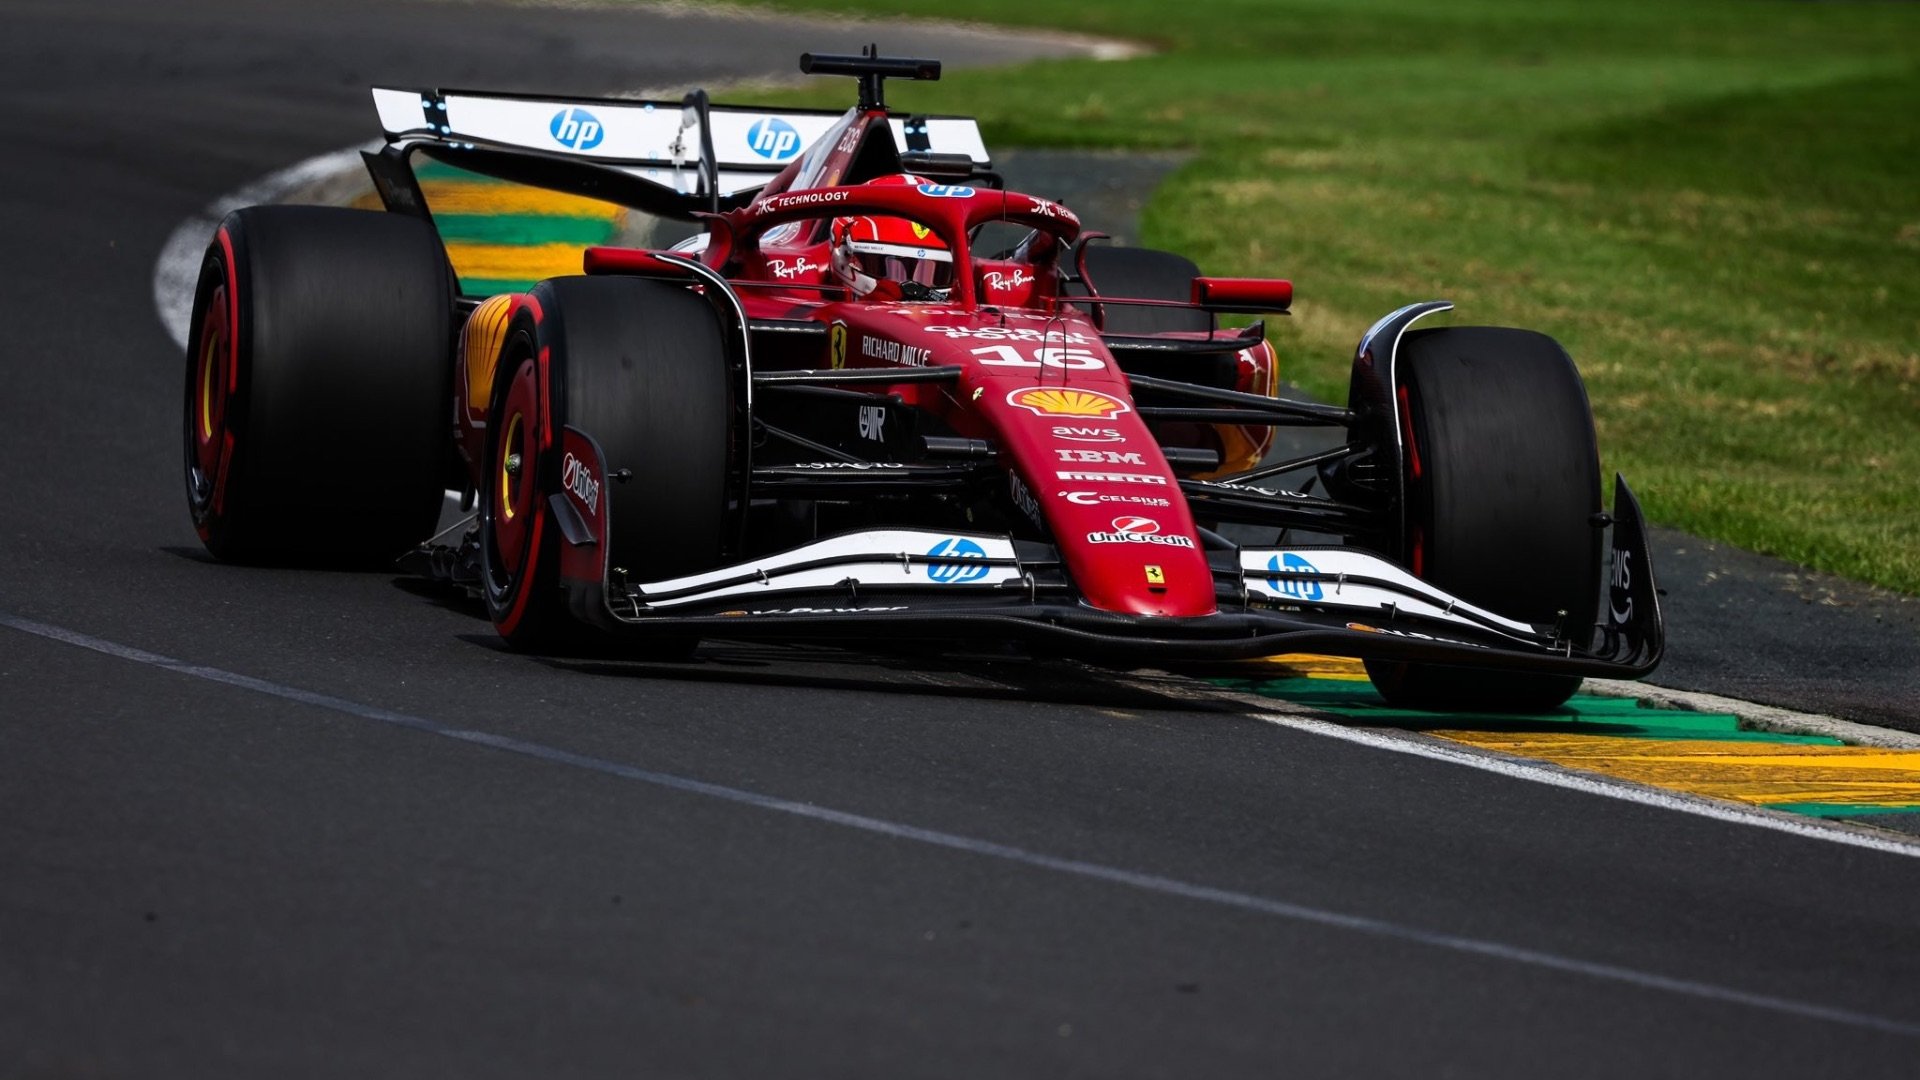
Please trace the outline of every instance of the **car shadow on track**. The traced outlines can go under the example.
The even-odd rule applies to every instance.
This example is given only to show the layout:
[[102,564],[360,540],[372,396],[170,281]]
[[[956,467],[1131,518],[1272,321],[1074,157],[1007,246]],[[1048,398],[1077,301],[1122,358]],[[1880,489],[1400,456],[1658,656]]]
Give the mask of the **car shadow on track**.
[[[1057,659],[1030,658],[971,650],[897,652],[715,641],[704,643],[690,661],[662,661],[621,657],[615,652],[585,657],[527,656],[528,660],[554,669],[592,677],[722,683],[734,685],[840,690],[967,699],[1033,702],[1128,710],[1233,713],[1246,711],[1242,705],[1197,694],[1191,681],[1160,675],[1115,672]],[[465,641],[506,652],[504,643],[481,635],[459,635]]]
[[[1226,701],[1208,700],[1190,680],[1132,673],[1119,683],[1120,673],[1065,660],[1029,657],[1012,650],[970,644],[922,642],[894,650],[711,641],[702,644],[691,660],[661,660],[635,655],[630,644],[610,636],[602,648],[583,654],[559,656],[527,654],[524,659],[555,669],[604,678],[670,680],[1052,703],[1135,710],[1241,713],[1245,708]],[[416,578],[396,577],[393,587],[429,604],[487,622],[485,608],[462,590]],[[455,634],[459,641],[508,655],[514,652],[492,632]]]

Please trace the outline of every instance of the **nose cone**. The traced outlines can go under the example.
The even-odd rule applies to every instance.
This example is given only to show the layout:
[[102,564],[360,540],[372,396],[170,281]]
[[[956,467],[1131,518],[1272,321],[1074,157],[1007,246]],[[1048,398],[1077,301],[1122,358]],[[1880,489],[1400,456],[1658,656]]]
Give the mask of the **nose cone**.
[[[1085,601],[1097,609],[1127,614],[1180,617],[1209,615],[1216,611],[1212,574],[1194,537],[1183,499],[1176,488],[1167,499],[1172,504],[1151,517],[1144,513],[1120,515],[1081,531],[1078,519],[1054,529],[1060,548]],[[1177,530],[1169,526],[1178,520],[1187,523]],[[1075,530],[1062,536],[1062,529]]]
[[1161,451],[1119,386],[1081,384],[1070,389],[995,378],[986,384],[979,403],[996,428],[1085,601],[1094,608],[1123,614],[1180,617],[1204,616],[1216,612],[1213,582],[1187,503]]

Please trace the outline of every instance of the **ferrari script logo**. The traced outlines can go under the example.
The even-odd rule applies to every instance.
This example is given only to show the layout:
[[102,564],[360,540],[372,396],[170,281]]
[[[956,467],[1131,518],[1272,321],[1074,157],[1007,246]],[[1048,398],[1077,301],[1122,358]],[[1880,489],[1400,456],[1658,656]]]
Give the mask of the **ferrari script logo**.
[[845,324],[836,322],[832,325],[830,333],[830,366],[834,369],[843,369],[846,365],[848,332]]
[[1095,391],[1046,387],[1032,387],[1011,392],[1007,399],[1010,404],[1024,408],[1039,416],[1066,416],[1104,418],[1130,412],[1129,406],[1114,397]]

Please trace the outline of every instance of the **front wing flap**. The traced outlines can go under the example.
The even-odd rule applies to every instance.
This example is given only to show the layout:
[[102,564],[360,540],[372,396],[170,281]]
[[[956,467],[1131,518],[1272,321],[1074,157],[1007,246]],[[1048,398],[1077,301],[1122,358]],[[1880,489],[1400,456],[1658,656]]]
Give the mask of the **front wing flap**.
[[1245,548],[1211,553],[1219,613],[1194,619],[1130,615],[1095,610],[1078,601],[1053,548],[1001,536],[887,528],[851,533],[698,575],[608,588],[606,614],[613,627],[745,640],[835,640],[927,638],[1023,642],[1052,651],[1109,660],[1234,659],[1298,652],[1610,677],[1637,677],[1654,670],[1664,650],[1664,634],[1639,505],[1622,479],[1616,481],[1611,587],[1606,621],[1598,628],[1566,629],[1524,624],[1450,596],[1377,555],[1336,547]]

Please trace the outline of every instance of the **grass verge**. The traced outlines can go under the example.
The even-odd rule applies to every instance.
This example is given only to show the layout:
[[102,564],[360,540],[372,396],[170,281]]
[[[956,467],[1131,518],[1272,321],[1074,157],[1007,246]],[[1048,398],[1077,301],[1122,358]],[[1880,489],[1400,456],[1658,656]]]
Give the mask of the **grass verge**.
[[[1458,303],[1457,322],[1533,326],[1564,341],[1588,380],[1608,469],[1626,471],[1658,522],[1909,593],[1920,593],[1920,163],[1920,4],[1764,0],[1453,0],[1202,0],[1178,6],[1159,0],[975,0],[956,12],[976,20],[1128,37],[1153,42],[1160,54],[1123,63],[1065,59],[993,71],[953,71],[940,84],[892,84],[895,107],[979,115],[990,144],[1192,150],[1196,157],[1156,194],[1142,222],[1147,242],[1191,254],[1209,273],[1289,275],[1300,286],[1296,315],[1277,331],[1292,377],[1318,394],[1340,397],[1353,340],[1378,315],[1409,300],[1443,296]],[[894,0],[758,0],[773,8],[925,17],[931,9]],[[837,78],[782,96],[797,103],[844,105],[851,88]],[[855,42],[796,42],[798,48],[853,50]]]

